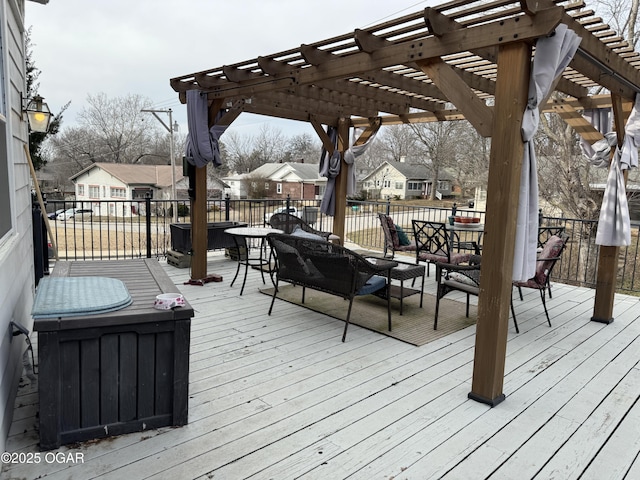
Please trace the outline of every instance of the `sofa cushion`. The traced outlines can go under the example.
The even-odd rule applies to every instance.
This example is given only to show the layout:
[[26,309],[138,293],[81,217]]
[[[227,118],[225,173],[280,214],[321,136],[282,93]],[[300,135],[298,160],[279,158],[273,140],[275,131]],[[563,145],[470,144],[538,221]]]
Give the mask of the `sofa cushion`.
[[401,226],[397,225],[395,225],[396,230],[398,237],[400,246],[407,246],[411,244],[411,241],[406,233]]
[[356,293],[358,295],[364,295],[371,294],[381,289],[386,287],[387,279],[382,276],[375,275],[370,278],[367,281]]
[[392,240],[393,248],[395,249],[399,247],[400,247],[400,242],[397,230],[392,218],[389,216],[385,216],[386,219],[388,227]]
[[293,230],[291,234],[293,236],[309,239],[322,241],[326,240],[325,238],[319,235],[305,231],[298,225],[296,225]]
[[472,278],[462,273],[458,272],[451,272],[447,274],[447,278],[456,282],[475,287],[479,284]]

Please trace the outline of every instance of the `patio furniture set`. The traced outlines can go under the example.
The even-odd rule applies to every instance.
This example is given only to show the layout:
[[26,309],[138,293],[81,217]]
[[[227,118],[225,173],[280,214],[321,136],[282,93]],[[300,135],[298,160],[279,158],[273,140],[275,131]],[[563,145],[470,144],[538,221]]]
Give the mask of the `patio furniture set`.
[[[437,288],[434,322],[434,329],[437,329],[440,301],[448,292],[459,291],[466,294],[466,315],[469,316],[470,295],[478,296],[480,292],[481,256],[480,242],[483,231],[472,222],[468,228],[434,221],[412,220],[414,239],[409,243],[402,246],[398,233],[403,228],[394,224],[391,216],[380,213],[379,218],[385,238],[385,255],[394,258],[396,252],[415,252],[417,264],[427,262],[427,275],[429,275],[428,265],[435,264]],[[550,278],[555,264],[559,261],[569,239],[562,226],[539,227],[538,238],[538,252],[535,275],[526,281],[512,283],[518,289],[520,300],[523,299],[522,288],[531,288],[539,292],[549,326],[551,325],[546,303],[546,291],[551,296]],[[477,234],[476,240],[460,240],[460,232],[466,230]],[[519,333],[512,297],[510,305],[515,331]]]
[[[373,294],[387,300],[388,330],[392,329],[390,299],[399,299],[399,314],[403,315],[403,299],[412,295],[420,294],[420,309],[423,305],[424,277],[429,275],[429,267],[432,263],[436,268],[437,289],[433,329],[437,329],[442,297],[455,290],[466,294],[466,316],[469,317],[470,295],[479,296],[480,290],[482,224],[476,223],[449,223],[412,219],[412,240],[401,242],[404,230],[393,222],[392,216],[378,214],[384,236],[385,250],[381,257],[363,256],[342,246],[340,239],[330,233],[317,230],[298,217],[287,213],[276,213],[269,220],[271,228],[231,228],[224,231],[233,238],[239,252],[243,248],[246,253],[238,258],[237,270],[231,285],[237,280],[241,267],[245,269],[240,295],[244,292],[249,266],[261,271],[262,279],[265,284],[264,271],[268,272],[274,288],[268,315],[272,313],[279,285],[284,282],[300,286],[303,304],[306,288],[332,294],[350,300],[342,340],[345,341],[354,297]],[[539,233],[539,250],[536,274],[525,282],[513,282],[522,300],[522,288],[531,288],[539,291],[549,326],[551,324],[546,306],[546,291],[551,298],[550,275],[564,248],[568,239],[562,227],[541,227]],[[415,262],[399,261],[395,256],[396,252],[415,253]],[[251,242],[257,238],[259,257],[251,257]],[[512,299],[511,310],[516,332],[519,333]],[[421,283],[418,289],[414,284],[419,278]],[[405,285],[411,279],[411,286]]]

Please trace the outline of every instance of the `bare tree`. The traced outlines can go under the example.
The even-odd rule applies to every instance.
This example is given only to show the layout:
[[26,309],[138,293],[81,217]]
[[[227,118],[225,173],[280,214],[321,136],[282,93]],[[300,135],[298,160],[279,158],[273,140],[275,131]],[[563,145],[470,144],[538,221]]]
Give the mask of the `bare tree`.
[[286,140],[281,130],[265,124],[261,128],[259,133],[253,143],[253,155],[257,158],[261,165],[268,163],[272,163],[282,161],[285,155],[285,150]]
[[220,143],[222,148],[224,148],[224,154],[222,156],[229,171],[234,171],[238,173],[247,173],[261,165],[252,157],[253,150],[251,137],[238,134],[237,132],[232,131],[222,135]]
[[590,164],[582,158],[578,144],[578,138],[574,130],[569,126],[556,114],[541,115],[541,134],[536,136],[536,149],[538,153],[538,172],[540,197],[566,215],[575,218],[589,220],[597,218],[601,200],[598,195],[593,192],[590,185],[593,179],[593,170]]
[[163,156],[167,158],[160,149],[161,144],[158,124],[149,120],[147,114],[140,111],[153,106],[150,100],[138,95],[128,95],[124,97],[109,98],[103,93],[95,95],[88,95],[87,106],[82,109],[78,116],[79,124],[87,135],[87,144],[83,148],[90,150],[95,161],[100,161],[118,163],[139,163],[141,158],[148,156]]
[[471,196],[475,187],[486,187],[488,179],[488,174],[490,157],[491,139],[482,137],[469,123],[465,121],[458,122],[456,146],[454,156],[454,161],[449,164],[447,170],[453,174],[456,181],[461,188],[463,196]]
[[321,150],[321,142],[310,134],[306,133],[295,135],[287,140],[285,146],[285,157],[284,161],[290,161],[297,162],[302,160],[306,163],[318,163],[320,158]]
[[429,199],[434,200],[439,179],[442,172],[455,161],[456,155],[456,147],[459,141],[460,135],[462,130],[459,122],[455,121],[449,122],[439,122],[415,124],[410,124],[410,128],[415,134],[422,153],[423,161],[429,168],[433,187],[429,193]]
[[610,24],[632,47],[636,46],[639,38],[638,25],[638,13],[640,0],[596,0],[595,5],[595,10],[603,17],[604,21]]
[[412,125],[401,125],[392,125],[384,127],[376,138],[377,143],[370,148],[377,147],[374,151],[378,153],[379,157],[379,161],[376,166],[385,161],[399,161],[405,157],[409,158],[416,155],[418,148],[416,133]]

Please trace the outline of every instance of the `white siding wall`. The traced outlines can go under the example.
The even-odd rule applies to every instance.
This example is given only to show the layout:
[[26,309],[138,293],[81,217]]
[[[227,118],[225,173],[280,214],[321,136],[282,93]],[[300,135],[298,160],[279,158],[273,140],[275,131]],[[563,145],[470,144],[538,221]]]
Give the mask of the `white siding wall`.
[[12,337],[9,323],[15,320],[31,330],[32,322],[30,314],[35,291],[31,209],[30,171],[23,149],[27,136],[27,128],[21,117],[21,92],[25,92],[24,41],[24,0],[0,0],[0,21],[3,61],[4,94],[7,102],[7,144],[0,147],[8,149],[11,210],[3,206],[1,215],[12,215],[12,230],[0,240],[0,335],[0,450],[5,450],[6,439],[12,419],[15,395],[22,370],[22,353],[26,346],[23,337]]
[[[79,177],[75,180],[77,206],[83,208],[91,208],[96,216],[111,216],[115,215],[119,217],[127,216],[131,215],[131,204],[120,202],[123,200],[131,200],[132,197],[131,190],[127,185],[115,177],[100,168],[95,167]],[[125,188],[126,192],[124,198],[111,197],[111,187]],[[84,185],[84,195],[78,195],[78,185]],[[108,200],[118,200],[112,204],[100,203]],[[98,197],[91,195],[97,186]]]

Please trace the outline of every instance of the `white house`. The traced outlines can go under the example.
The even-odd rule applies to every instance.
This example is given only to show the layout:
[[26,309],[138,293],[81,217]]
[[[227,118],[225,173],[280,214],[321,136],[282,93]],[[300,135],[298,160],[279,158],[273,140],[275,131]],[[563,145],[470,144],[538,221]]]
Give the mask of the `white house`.
[[[385,161],[362,179],[362,189],[366,191],[369,198],[379,199],[380,198],[393,197],[401,199],[419,198],[429,195],[433,187],[433,181],[426,165],[403,162]],[[435,190],[443,197],[450,196],[453,191],[451,176],[445,172],[441,172]]]
[[[147,165],[100,163],[95,163],[71,177],[75,185],[76,207],[91,208],[96,215],[107,216],[127,216],[139,214],[144,209],[144,201],[147,197],[158,200],[172,200],[172,181],[171,166],[165,165]],[[176,199],[188,199],[188,178],[183,176],[182,167],[176,167],[175,171],[176,191]],[[214,198],[220,198],[223,189],[226,185],[222,182],[214,178],[208,178],[208,190]]]
[[[23,370],[22,358],[26,345],[23,335],[13,336],[15,329],[11,322],[19,323],[31,332],[32,324],[31,311],[35,293],[34,245],[33,241],[30,168],[24,148],[28,140],[28,131],[26,117],[23,113],[23,95],[26,90],[25,45],[25,0],[0,0],[0,204],[2,208],[0,212],[0,305],[0,423],[0,450],[5,451],[6,440],[12,420],[14,403],[19,381]],[[48,0],[41,0],[37,3],[47,3]]]
[[[142,165],[103,163],[94,163],[71,177],[75,185],[76,206],[82,208],[91,208],[96,215],[105,216],[128,216],[137,214],[147,195],[151,198],[170,199],[172,181],[171,166],[161,165]],[[176,169],[176,178],[182,178],[182,170]],[[131,202],[131,200],[139,200],[139,202]]]

